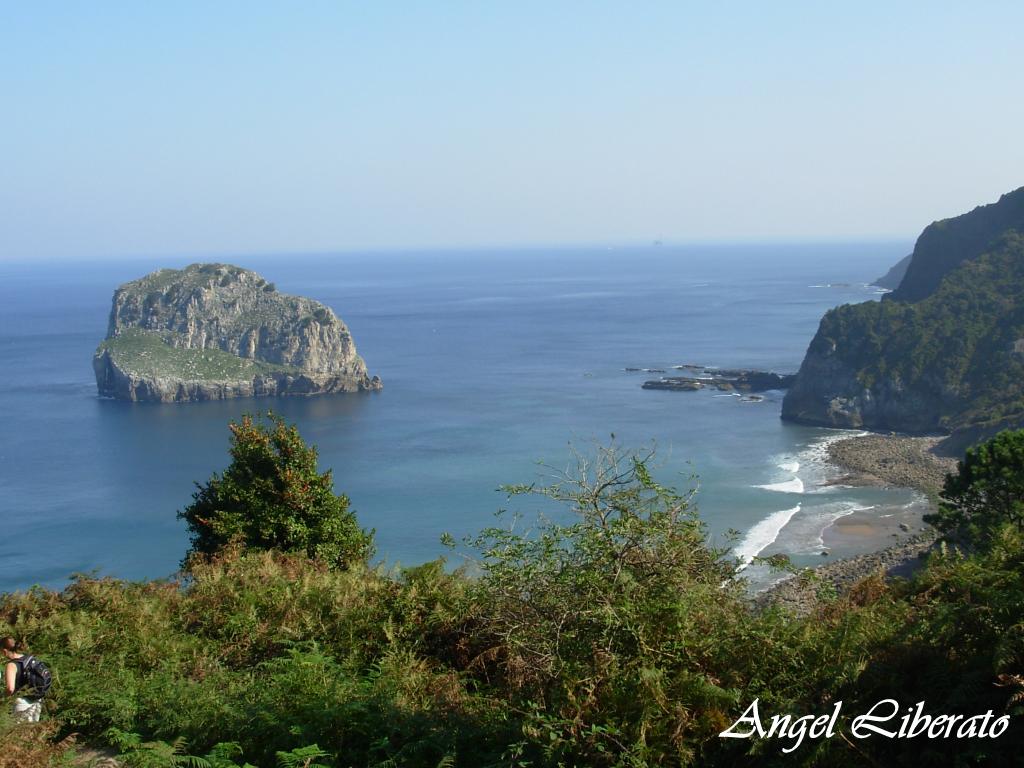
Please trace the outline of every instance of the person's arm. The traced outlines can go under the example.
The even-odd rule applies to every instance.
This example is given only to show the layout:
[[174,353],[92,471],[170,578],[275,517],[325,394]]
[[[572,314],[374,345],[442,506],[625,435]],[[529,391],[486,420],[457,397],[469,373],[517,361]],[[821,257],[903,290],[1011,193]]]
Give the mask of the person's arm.
[[8,662],[5,666],[5,691],[8,696],[13,696],[16,690],[17,670],[17,665],[12,662]]

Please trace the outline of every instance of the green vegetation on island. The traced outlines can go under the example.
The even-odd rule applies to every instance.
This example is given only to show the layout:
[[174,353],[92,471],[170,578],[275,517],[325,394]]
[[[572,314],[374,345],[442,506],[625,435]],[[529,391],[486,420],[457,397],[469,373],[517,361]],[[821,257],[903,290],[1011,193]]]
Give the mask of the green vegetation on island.
[[255,376],[275,373],[302,374],[299,369],[257,360],[242,358],[216,348],[189,348],[175,347],[166,342],[158,333],[137,328],[126,328],[117,336],[104,340],[99,346],[99,352],[107,352],[117,367],[130,375],[155,378],[177,377],[184,380],[215,381],[234,379],[250,379]]
[[[1024,432],[1006,433],[981,454],[971,454],[946,484],[945,509],[985,522],[984,537],[958,526],[957,544],[937,549],[910,582],[871,576],[841,595],[824,587],[812,615],[802,619],[776,607],[753,609],[731,553],[710,547],[691,498],[658,483],[649,472],[648,457],[603,448],[547,487],[515,486],[509,494],[537,494],[562,511],[523,532],[505,520],[466,543],[476,555],[470,566],[452,571],[441,561],[393,571],[368,564],[369,541],[291,426],[247,420],[233,426],[231,466],[200,488],[184,515],[197,539],[180,577],[164,581],[130,582],[80,575],[60,594],[39,588],[0,597],[0,630],[23,640],[56,671],[49,716],[39,725],[0,723],[4,745],[0,766],[60,765],[73,733],[81,744],[113,748],[125,766],[474,766],[754,766],[1009,765],[1019,759],[1024,742],[1019,723],[1024,692],[1024,534],[998,503],[1005,488],[1024,484]],[[936,738],[862,738],[852,722],[886,698],[946,718]],[[746,739],[719,738],[756,700],[767,726],[775,715],[794,718],[838,712],[832,738],[789,735]],[[980,735],[985,726],[1011,716],[1013,724],[996,738]],[[255,511],[250,522],[237,515],[248,504]]]

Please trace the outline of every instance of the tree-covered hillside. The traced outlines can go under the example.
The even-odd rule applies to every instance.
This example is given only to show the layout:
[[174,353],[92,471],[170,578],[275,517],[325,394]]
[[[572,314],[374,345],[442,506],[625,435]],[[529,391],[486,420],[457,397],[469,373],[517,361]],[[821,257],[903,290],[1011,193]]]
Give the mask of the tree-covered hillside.
[[[837,307],[824,315],[794,385],[784,400],[783,418],[832,426],[860,427],[921,433],[960,431],[972,441],[1024,421],[1024,220],[1019,229],[1008,228],[991,237],[983,250],[939,276],[944,262],[933,265],[940,278],[931,292],[915,301],[899,300],[900,295],[918,294],[913,271],[922,254],[917,251],[900,289],[881,301]],[[950,255],[955,244],[964,242],[966,230],[976,238],[983,223],[1004,222],[1024,195],[1020,189],[1000,202],[950,221],[947,228],[933,224],[925,253]],[[938,250],[937,237],[947,229],[958,232]],[[1002,215],[998,217],[990,210],[1003,203]]]

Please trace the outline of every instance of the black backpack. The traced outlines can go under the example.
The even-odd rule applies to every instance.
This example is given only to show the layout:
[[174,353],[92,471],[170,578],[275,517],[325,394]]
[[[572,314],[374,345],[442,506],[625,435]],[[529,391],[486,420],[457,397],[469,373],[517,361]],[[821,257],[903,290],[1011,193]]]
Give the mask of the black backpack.
[[26,655],[14,661],[20,665],[20,673],[17,683],[17,689],[25,689],[29,695],[40,699],[46,696],[52,684],[52,675],[47,665],[36,657],[30,655]]

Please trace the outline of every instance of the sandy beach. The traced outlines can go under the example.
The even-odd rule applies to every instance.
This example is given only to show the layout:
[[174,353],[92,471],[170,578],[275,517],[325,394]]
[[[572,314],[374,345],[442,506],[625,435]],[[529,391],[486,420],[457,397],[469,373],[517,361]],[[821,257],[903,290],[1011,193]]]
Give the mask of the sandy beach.
[[[956,460],[937,456],[931,450],[941,438],[873,434],[845,439],[829,444],[828,451],[830,461],[844,472],[834,483],[848,485],[873,485],[904,487],[919,491],[928,501],[927,510],[934,509],[946,474],[956,471]],[[857,511],[838,520],[824,532],[823,540],[831,555],[840,558],[878,551],[899,543],[904,539],[928,533],[930,529],[923,521],[923,504],[881,514],[874,510]]]
[[[909,576],[937,539],[936,532],[922,520],[922,505],[913,505],[905,509],[891,510],[881,515],[875,510],[856,511],[839,519],[823,533],[823,541],[829,553],[828,561],[813,569],[816,579],[798,575],[773,586],[756,599],[757,604],[780,604],[798,614],[807,614],[816,603],[816,595],[822,584],[830,584],[839,592],[861,579],[879,572],[892,576]],[[834,480],[834,484],[891,486],[913,488],[929,500],[928,509],[933,509],[946,474],[956,470],[956,460],[934,455],[931,450],[940,438],[872,434],[840,440],[829,445],[829,460],[844,472]]]

